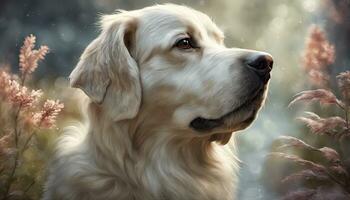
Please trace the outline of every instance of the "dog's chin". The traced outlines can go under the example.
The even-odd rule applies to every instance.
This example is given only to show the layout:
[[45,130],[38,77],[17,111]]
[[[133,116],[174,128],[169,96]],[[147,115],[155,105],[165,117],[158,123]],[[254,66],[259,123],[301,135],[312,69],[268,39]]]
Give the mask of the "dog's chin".
[[255,97],[251,100],[232,112],[227,114],[228,115],[223,116],[222,120],[223,125],[219,127],[214,130],[216,132],[233,132],[241,130],[247,128],[254,121],[256,117],[258,112],[263,105],[265,100],[266,94],[264,90],[263,90],[258,93],[256,97]]
[[199,117],[195,118],[190,124],[191,128],[195,130],[203,135],[212,134],[233,132],[241,130],[246,128],[254,121],[256,117],[258,112],[263,105],[265,100],[266,94],[266,86],[256,93],[256,95],[252,98],[246,101],[245,103],[229,112],[218,118],[214,119],[207,119]]

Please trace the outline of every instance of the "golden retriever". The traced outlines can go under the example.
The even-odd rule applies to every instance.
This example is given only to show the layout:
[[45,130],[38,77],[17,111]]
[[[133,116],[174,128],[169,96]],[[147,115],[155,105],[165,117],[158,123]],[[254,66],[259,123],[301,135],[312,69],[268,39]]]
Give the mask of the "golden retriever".
[[87,108],[88,122],[86,126],[68,127],[59,140],[55,157],[51,165],[43,199],[48,200],[231,200],[235,198],[235,189],[237,182],[238,160],[235,154],[235,143],[231,137],[233,132],[244,129],[252,123],[264,101],[273,61],[269,54],[256,51],[225,47],[223,34],[207,15],[184,6],[165,4],[132,11],[119,11],[115,14],[102,16],[100,35],[88,45],[70,76],[71,86],[82,89],[90,100]]

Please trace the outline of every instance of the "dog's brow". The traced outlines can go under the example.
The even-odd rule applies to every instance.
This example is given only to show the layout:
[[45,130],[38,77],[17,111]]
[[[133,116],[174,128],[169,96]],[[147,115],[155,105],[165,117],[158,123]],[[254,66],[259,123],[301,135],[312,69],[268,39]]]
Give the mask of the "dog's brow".
[[223,33],[221,33],[213,31],[212,34],[215,39],[216,40],[221,43],[223,43],[225,37],[224,37]]
[[195,25],[191,25],[191,24],[187,26],[187,30],[188,34],[192,36],[193,37],[198,41],[198,40],[202,40],[203,38],[201,31],[197,30],[199,29],[193,26]]

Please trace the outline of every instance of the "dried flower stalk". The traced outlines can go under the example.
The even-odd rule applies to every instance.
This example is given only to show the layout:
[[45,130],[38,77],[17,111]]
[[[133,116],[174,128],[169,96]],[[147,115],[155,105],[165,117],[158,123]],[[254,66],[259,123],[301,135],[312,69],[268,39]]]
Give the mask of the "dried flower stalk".
[[[0,160],[6,159],[6,166],[0,163],[0,176],[7,177],[3,190],[0,190],[0,198],[4,200],[15,198],[20,198],[24,199],[27,192],[35,183],[34,179],[25,189],[21,190],[17,186],[13,187],[18,180],[17,168],[23,161],[23,153],[28,149],[32,139],[38,129],[45,128],[49,129],[55,127],[56,119],[58,115],[65,106],[57,100],[51,100],[47,99],[44,103],[41,103],[43,94],[42,90],[31,90],[25,84],[25,80],[37,69],[39,61],[44,59],[49,50],[47,46],[42,46],[38,49],[34,49],[36,37],[32,35],[25,38],[24,43],[20,51],[19,60],[20,78],[4,69],[0,69],[0,86],[2,89],[0,92],[0,106],[5,104],[9,112],[6,117],[7,122],[1,122],[7,126],[0,127]],[[27,118],[31,117],[33,122],[30,127],[23,127]],[[13,123],[9,120],[12,116]],[[21,132],[27,132],[27,134],[21,134]],[[43,109],[39,110],[40,106]]]
[[[350,71],[340,73],[337,77],[339,90],[342,94],[341,98],[337,98],[334,92],[329,88],[330,72],[329,67],[334,63],[335,57],[335,52],[334,47],[327,39],[325,34],[319,26],[312,26],[308,37],[306,41],[306,46],[303,58],[303,67],[309,76],[311,84],[318,86],[319,89],[303,91],[296,95],[289,105],[290,106],[300,102],[308,103],[317,101],[322,106],[326,105],[333,106],[345,114],[342,116],[335,116],[323,118],[312,112],[306,112],[305,116],[296,118],[305,124],[315,136],[326,135],[333,139],[340,147],[340,143],[346,138],[350,138],[349,119],[348,117],[350,101]],[[317,148],[305,142],[300,139],[289,136],[282,136],[276,140],[277,146],[274,151],[267,156],[271,159],[280,159],[287,160],[302,167],[302,169],[285,176],[281,181],[284,184],[291,182],[308,182],[313,181],[317,183],[311,190],[307,185],[300,184],[301,189],[294,191],[290,191],[282,198],[286,200],[293,199],[312,199],[320,196],[325,193],[326,189],[332,187],[339,188],[334,195],[341,195],[343,199],[350,199],[350,187],[349,164],[348,152],[342,149],[336,149],[328,147]],[[283,152],[287,149],[298,149],[308,153],[313,156],[307,159]]]
[[303,57],[303,66],[306,71],[309,75],[309,79],[311,83],[317,86],[327,88],[329,84],[329,78],[328,73],[330,65],[334,63],[335,57],[335,49],[333,45],[328,41],[324,32],[319,26],[313,25],[309,31],[309,35],[306,41],[305,45],[305,49]]

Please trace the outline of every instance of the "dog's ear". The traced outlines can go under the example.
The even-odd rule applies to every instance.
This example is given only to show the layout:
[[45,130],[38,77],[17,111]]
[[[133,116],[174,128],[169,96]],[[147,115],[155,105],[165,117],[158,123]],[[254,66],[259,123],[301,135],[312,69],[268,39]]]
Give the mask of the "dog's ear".
[[126,13],[120,13],[118,14],[103,16],[101,22],[102,31],[98,37],[87,46],[82,55],[76,67],[70,75],[70,84],[72,87],[81,88],[90,98],[92,102],[100,105],[105,113],[115,121],[132,118],[138,113],[141,100],[141,89],[139,71],[136,61],[131,57],[130,50],[137,26],[137,20]]

